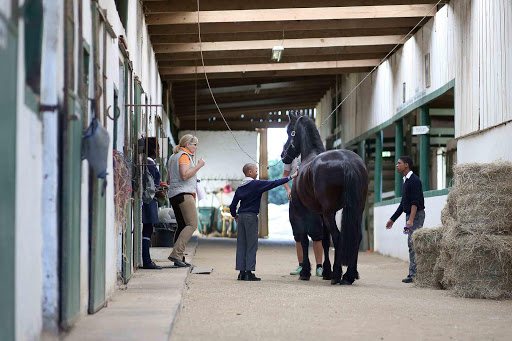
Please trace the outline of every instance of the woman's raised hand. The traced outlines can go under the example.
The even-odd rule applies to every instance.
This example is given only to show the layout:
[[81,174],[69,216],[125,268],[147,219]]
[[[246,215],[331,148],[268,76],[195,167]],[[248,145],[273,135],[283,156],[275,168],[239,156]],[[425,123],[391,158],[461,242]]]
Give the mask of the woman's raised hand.
[[205,165],[205,162],[203,158],[200,158],[198,161],[197,165],[201,168]]

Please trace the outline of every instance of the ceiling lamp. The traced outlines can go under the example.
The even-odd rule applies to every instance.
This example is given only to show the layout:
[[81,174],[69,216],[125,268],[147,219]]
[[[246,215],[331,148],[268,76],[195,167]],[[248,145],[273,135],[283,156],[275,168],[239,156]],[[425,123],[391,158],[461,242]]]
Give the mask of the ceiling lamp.
[[281,58],[282,52],[284,51],[284,47],[280,45],[281,46],[274,46],[272,50],[272,57],[271,59],[276,61],[279,62]]

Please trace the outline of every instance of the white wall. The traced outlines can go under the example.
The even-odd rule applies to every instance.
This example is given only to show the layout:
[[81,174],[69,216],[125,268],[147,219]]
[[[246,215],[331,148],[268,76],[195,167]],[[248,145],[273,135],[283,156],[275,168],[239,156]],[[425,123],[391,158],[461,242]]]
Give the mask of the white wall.
[[[512,47],[509,42],[512,36],[512,23],[504,18],[512,18],[512,1],[453,0],[442,8],[425,25],[374,72],[348,97],[342,108],[342,141],[347,142],[390,119],[401,110],[420,98],[433,92],[455,79],[455,137],[460,138],[508,122],[512,120],[512,74]],[[367,74],[350,74],[342,76],[342,96],[346,96]],[[431,86],[427,87],[425,73],[425,56],[430,52],[430,72]],[[406,85],[405,103],[403,97],[403,85],[404,81]]]
[[[374,207],[374,251],[378,252],[384,255],[398,258],[405,261],[409,261],[409,256],[407,240],[407,235],[403,234],[403,228],[405,225],[405,214],[402,214],[396,221],[391,229],[387,230],[385,227],[386,223],[398,208],[399,203],[390,205]],[[446,203],[447,195],[425,198],[425,218],[424,227],[429,228],[441,225],[441,211],[444,207]]]
[[[107,32],[106,45],[107,67],[106,96],[100,100],[106,100],[106,107],[111,106],[109,113],[113,117],[114,93],[114,88],[118,88],[119,96],[118,101],[122,114],[118,122],[118,130],[117,149],[122,151],[124,142],[124,106],[125,97],[130,94],[124,94],[124,78],[120,70],[120,64],[124,62],[124,57],[119,49],[119,36],[124,35],[127,42],[127,47],[134,69],[133,76],[138,76],[145,93],[142,98],[148,97],[148,103],[155,104],[161,104],[161,82],[153,50],[149,40],[141,3],[134,0],[129,1],[128,14],[128,28],[125,32],[118,14],[114,0],[100,0],[99,4],[102,9],[106,10],[107,18],[117,38],[113,39]],[[117,290],[117,281],[119,268],[118,261],[122,246],[120,230],[121,224],[115,219],[113,165],[113,158],[109,156],[107,169],[106,210],[106,249],[105,278],[105,296],[108,301]],[[82,170],[81,242],[81,255],[80,259],[81,269],[80,307],[82,315],[87,313],[89,288],[88,287],[89,230],[88,181],[88,166],[85,161]],[[91,49],[89,75],[90,75],[89,98],[94,96],[93,58],[94,54],[91,5],[90,1],[82,0],[83,13],[83,37]],[[107,119],[106,128],[110,135],[109,155],[113,155],[114,121]],[[153,137],[156,133],[155,122],[155,115],[161,116],[163,111],[159,108],[151,110],[153,114],[148,135]],[[100,18],[99,59],[100,68],[103,67],[102,59],[103,53],[103,25]],[[100,107],[102,112],[103,105],[101,102]]]
[[[400,48],[371,74],[346,100],[342,106],[342,114],[341,123],[343,127],[342,134],[343,143],[349,141],[390,119],[402,109],[420,98],[437,90],[455,78],[456,52],[453,31],[455,25],[453,4],[446,5]],[[342,98],[347,96],[368,73],[342,75]],[[430,87],[426,88],[424,65],[425,55],[430,52]],[[404,104],[403,97],[403,82],[406,82],[406,95]]]
[[[202,179],[201,182],[207,192],[212,192],[217,191],[229,183],[235,190],[244,177],[242,170],[243,166],[247,163],[254,163],[254,161],[241,150],[233,138],[229,131],[197,131],[197,136],[199,141],[195,159],[203,158],[207,164],[198,172],[198,179]],[[255,160],[259,159],[257,147],[259,139],[259,134],[255,131],[234,131],[233,133],[243,149]],[[210,194],[207,198],[199,202],[199,206],[214,206],[216,207],[220,205],[220,194]],[[234,193],[222,195],[223,204],[229,204],[233,197]],[[195,131],[181,131],[179,137],[185,134],[195,134]],[[237,179],[240,181],[232,181],[228,179]]]
[[[59,214],[58,206],[59,200],[59,165],[58,161],[59,145],[59,116],[58,109],[42,113],[44,132],[43,137],[42,170],[42,219],[41,223],[43,242],[41,255],[43,266],[43,299],[42,304],[43,328],[50,333],[57,334],[58,330],[59,308]],[[63,65],[63,40],[64,36],[62,26],[62,3],[45,1],[44,6],[44,17],[42,43],[41,90],[41,102],[47,105],[56,105],[60,102],[58,97],[63,86],[63,69],[59,66]]]
[[505,1],[459,0],[454,2],[456,28],[454,32],[457,43],[458,57],[453,61],[457,67],[455,94],[455,102],[456,118],[455,122],[456,138],[507,122],[512,121],[512,47],[510,43],[512,36],[512,22],[508,19],[512,18],[512,1]]
[[512,123],[508,123],[491,129],[484,132],[466,137],[458,140],[457,148],[457,159],[459,163],[480,162],[478,163],[492,162],[500,159],[506,161],[512,161],[512,147],[511,149],[510,144],[512,133]]
[[[37,340],[42,328],[42,312],[41,305],[43,298],[42,268],[42,230],[41,226],[42,218],[42,180],[43,126],[38,112],[34,112],[25,105],[25,79],[24,58],[20,57],[18,61],[17,107],[16,132],[16,181],[15,204],[16,209],[15,218],[16,223],[15,234],[15,332],[16,340]],[[23,38],[24,32],[22,20],[20,19],[18,34],[18,56],[24,56]]]

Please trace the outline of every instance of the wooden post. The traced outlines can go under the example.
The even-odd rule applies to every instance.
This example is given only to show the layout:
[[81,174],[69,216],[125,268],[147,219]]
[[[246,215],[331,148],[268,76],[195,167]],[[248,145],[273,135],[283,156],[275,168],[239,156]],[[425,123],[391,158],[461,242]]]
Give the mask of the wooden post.
[[376,133],[375,144],[375,158],[374,181],[374,203],[380,202],[382,198],[382,161],[383,139],[383,132],[382,130]]
[[[423,191],[427,191],[430,189],[430,185],[429,180],[430,174],[430,133],[426,134],[420,135],[420,169],[419,171],[422,184]],[[420,125],[430,126],[430,122],[429,109],[428,105],[425,105],[420,108]]]
[[[404,152],[403,145],[404,140],[403,137],[403,120],[401,119],[395,122],[395,166],[397,162],[398,164],[398,159],[402,156]],[[395,197],[401,197],[402,193],[401,194],[402,184],[402,176],[399,172],[395,172]]]
[[[262,196],[260,207],[259,222],[259,237],[262,238],[268,237],[268,192],[264,192]],[[260,157],[259,159],[261,164],[266,165],[268,164],[267,134],[267,129],[266,128],[259,130],[260,136]],[[264,180],[269,180],[268,170],[265,166],[259,166],[259,179]]]
[[[367,236],[366,229],[368,213],[368,198],[366,198],[365,205],[365,209],[363,213],[362,223],[361,225],[362,239],[359,248],[360,251],[365,251],[369,249],[369,244]],[[366,140],[363,140],[359,142],[358,147],[358,153],[366,166]]]

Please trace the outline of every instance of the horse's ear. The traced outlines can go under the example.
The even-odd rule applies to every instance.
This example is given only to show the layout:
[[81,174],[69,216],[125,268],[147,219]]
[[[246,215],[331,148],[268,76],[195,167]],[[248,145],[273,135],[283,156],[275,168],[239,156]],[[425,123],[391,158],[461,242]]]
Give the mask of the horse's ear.
[[291,123],[295,123],[297,121],[298,117],[297,115],[290,113],[289,114],[289,119]]

